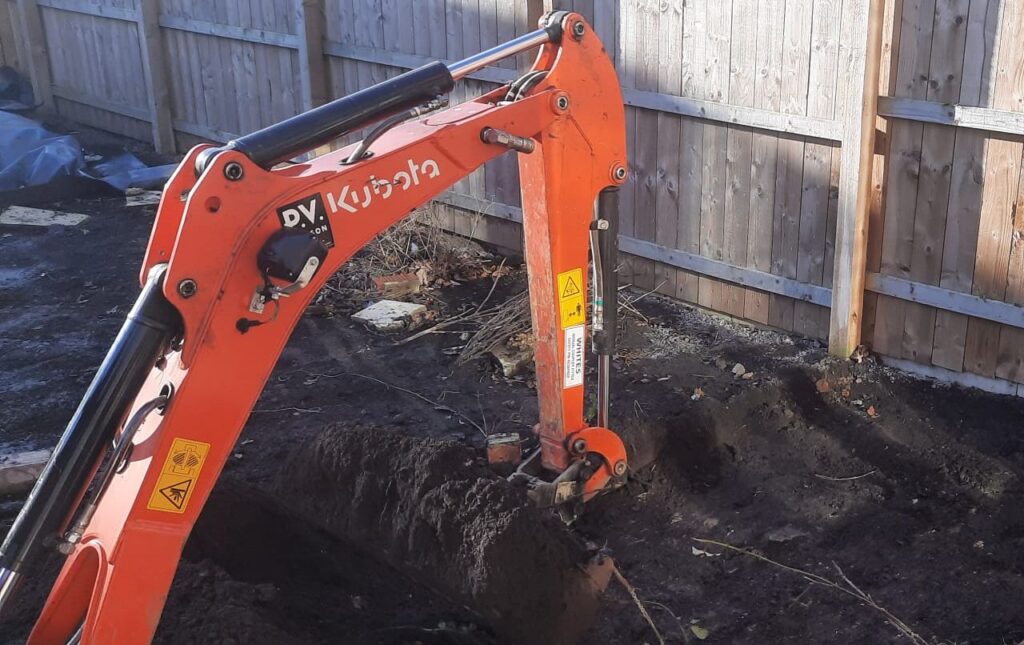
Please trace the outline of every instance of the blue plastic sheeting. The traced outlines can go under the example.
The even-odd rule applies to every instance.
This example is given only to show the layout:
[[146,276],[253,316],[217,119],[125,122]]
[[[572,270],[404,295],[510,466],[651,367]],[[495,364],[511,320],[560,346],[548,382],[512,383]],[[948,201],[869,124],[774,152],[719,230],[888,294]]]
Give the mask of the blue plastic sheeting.
[[151,188],[162,186],[174,169],[173,165],[150,168],[132,154],[125,153],[109,158],[98,164],[87,166],[80,144],[74,136],[50,133],[37,122],[13,113],[0,111],[0,192],[11,191],[27,187],[44,185],[65,178],[82,178],[100,181],[122,192],[130,187]]
[[12,190],[23,187],[47,183],[57,178],[81,173],[86,166],[80,145],[74,137],[56,135],[44,129],[39,123],[18,115],[7,112],[0,112],[0,190]]
[[176,164],[148,167],[133,155],[128,152],[113,158],[103,163],[93,165],[91,170],[101,173],[100,180],[121,191],[131,188],[153,189],[162,188],[178,165]]

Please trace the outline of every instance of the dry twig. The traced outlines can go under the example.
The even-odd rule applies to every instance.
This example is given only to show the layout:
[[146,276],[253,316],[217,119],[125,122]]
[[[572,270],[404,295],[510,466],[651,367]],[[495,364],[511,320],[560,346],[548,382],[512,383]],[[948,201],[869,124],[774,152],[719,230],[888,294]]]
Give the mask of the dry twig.
[[478,314],[481,321],[480,327],[470,338],[459,356],[458,363],[463,364],[481,357],[498,345],[511,337],[530,330],[531,322],[528,293],[524,291],[513,296],[501,304]]
[[695,542],[715,546],[751,557],[774,566],[785,571],[799,575],[812,584],[817,584],[840,592],[854,598],[880,613],[888,623],[915,645],[928,645],[927,641],[916,633],[905,623],[885,608],[880,605],[868,594],[864,592],[847,577],[837,563],[832,563],[846,585],[841,584],[814,573],[777,562],[753,550],[710,539],[692,538]]
[[323,409],[318,406],[317,407],[309,408],[287,407],[272,409],[253,409],[252,413],[271,413],[282,412],[305,413],[322,413]]
[[649,319],[640,312],[635,306],[639,301],[654,293],[664,285],[668,281],[664,280],[652,289],[633,298],[629,298],[628,295],[622,293],[622,289],[619,290],[619,308],[641,319],[645,324],[649,323]]
[[660,645],[665,645],[665,641],[646,608],[644,604],[640,599],[635,588],[622,574],[616,566],[612,563],[612,572],[619,583],[624,587],[631,597],[641,614],[653,631]]
[[837,482],[851,481],[863,478],[871,475],[878,471],[876,468],[859,475],[844,477],[835,477],[814,473],[815,477],[825,480]]
[[686,629],[681,619],[667,606],[659,602],[649,600],[645,602],[650,605],[661,609],[670,615],[675,621],[680,631],[683,642],[689,642],[689,637]]

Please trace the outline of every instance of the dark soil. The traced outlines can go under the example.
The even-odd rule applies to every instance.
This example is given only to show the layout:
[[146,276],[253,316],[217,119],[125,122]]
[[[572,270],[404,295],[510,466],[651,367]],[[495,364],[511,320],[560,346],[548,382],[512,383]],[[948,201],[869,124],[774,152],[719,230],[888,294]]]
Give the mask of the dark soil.
[[600,592],[591,578],[597,574],[583,566],[592,558],[554,515],[529,503],[525,489],[514,488],[479,465],[478,452],[456,442],[426,441],[373,427],[357,428],[333,427],[296,452],[280,476],[279,490],[290,506],[312,520],[321,522],[331,534],[344,536],[359,544],[374,545],[374,550],[399,567],[449,593],[476,609],[506,642],[573,643],[589,624]]
[[[876,608],[777,566],[694,538],[705,538],[753,550],[767,558],[841,582],[841,573],[928,642],[1013,644],[1024,639],[1024,494],[1024,402],[909,378],[872,363],[832,362],[819,344],[718,320],[649,295],[636,305],[648,320],[626,319],[614,385],[613,421],[646,455],[624,488],[600,496],[569,529],[481,467],[483,436],[459,414],[494,432],[528,431],[537,413],[529,378],[503,379],[488,365],[457,366],[446,348],[460,344],[459,335],[431,335],[401,347],[343,317],[306,316],[297,328],[185,553],[157,638],[164,643],[438,643],[553,642],[587,622],[577,586],[594,544],[609,552],[669,643],[864,643],[907,642]],[[39,446],[54,444],[137,293],[137,273],[154,209],[125,209],[119,199],[101,199],[60,205],[95,215],[78,229],[0,230],[0,441]],[[613,580],[582,643],[657,643],[631,597]],[[21,642],[48,583],[43,573],[0,628],[6,642]],[[435,293],[448,311],[485,296],[487,281]],[[0,533],[8,527],[19,505],[12,499],[0,506]],[[731,373],[738,361],[753,375],[745,380]],[[431,404],[380,382],[423,394]]]
[[336,642],[401,644],[413,639],[428,643],[483,645],[493,643],[493,638],[474,624],[475,615],[382,561],[366,549],[297,517],[272,497],[252,488],[227,479],[217,487],[191,537],[156,640],[170,644],[225,642],[270,644]]

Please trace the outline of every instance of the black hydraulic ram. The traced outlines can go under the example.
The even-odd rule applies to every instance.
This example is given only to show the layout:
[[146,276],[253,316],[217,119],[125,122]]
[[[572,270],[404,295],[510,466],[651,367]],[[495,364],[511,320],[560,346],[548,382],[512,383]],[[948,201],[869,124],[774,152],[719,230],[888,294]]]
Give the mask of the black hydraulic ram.
[[8,598],[21,572],[44,548],[57,546],[61,538],[61,532],[90,481],[104,450],[110,443],[150,371],[173,337],[179,333],[181,325],[179,313],[165,298],[162,291],[166,266],[161,265],[151,272],[148,280],[32,491],[0,548],[0,610]]
[[593,260],[594,308],[592,331],[592,347],[598,358],[598,426],[607,428],[610,403],[611,356],[615,353],[617,326],[618,298],[618,242],[619,220],[619,188],[611,187],[603,190],[598,196],[596,217],[591,226],[591,245]]
[[231,141],[223,148],[211,149],[197,159],[197,172],[201,173],[213,156],[225,149],[234,149],[244,154],[256,164],[266,169],[368,125],[424,104],[450,92],[457,80],[501,60],[546,43],[559,41],[561,36],[561,19],[566,12],[555,12],[548,17],[547,26],[455,63],[434,62],[328,103],[263,129]]
[[328,103],[232,141],[226,145],[243,153],[259,166],[268,168],[376,121],[415,107],[451,91],[455,81],[447,66],[440,62],[434,62]]

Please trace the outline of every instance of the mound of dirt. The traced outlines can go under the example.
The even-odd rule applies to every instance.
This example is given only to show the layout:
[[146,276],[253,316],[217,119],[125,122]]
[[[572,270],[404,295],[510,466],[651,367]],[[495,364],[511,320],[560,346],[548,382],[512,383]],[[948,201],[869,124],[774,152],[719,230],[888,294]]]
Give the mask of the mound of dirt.
[[296,451],[283,472],[278,488],[291,507],[336,536],[373,550],[399,568],[475,609],[495,629],[501,642],[536,643],[571,643],[590,624],[600,595],[610,576],[610,561],[591,565],[594,555],[549,512],[534,507],[523,492],[488,472],[471,449],[455,443],[417,439],[378,428],[333,426]]

